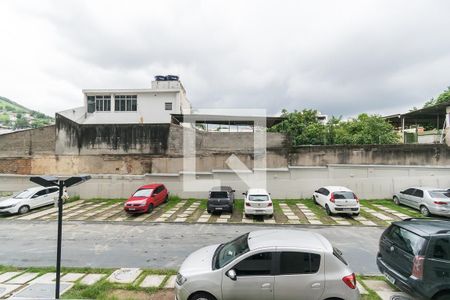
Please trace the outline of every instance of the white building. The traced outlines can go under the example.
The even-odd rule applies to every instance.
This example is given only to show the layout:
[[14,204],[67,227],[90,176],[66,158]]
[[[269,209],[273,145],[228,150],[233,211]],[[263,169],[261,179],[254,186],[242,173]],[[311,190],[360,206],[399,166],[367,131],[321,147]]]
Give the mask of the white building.
[[179,80],[178,76],[169,75],[167,76],[155,76],[155,80],[151,84],[151,88],[137,89],[87,89],[83,90],[84,106],[77,108],[64,111],[57,113],[79,124],[165,124],[171,122],[171,114],[191,114],[191,105],[186,96],[186,92],[182,84]]

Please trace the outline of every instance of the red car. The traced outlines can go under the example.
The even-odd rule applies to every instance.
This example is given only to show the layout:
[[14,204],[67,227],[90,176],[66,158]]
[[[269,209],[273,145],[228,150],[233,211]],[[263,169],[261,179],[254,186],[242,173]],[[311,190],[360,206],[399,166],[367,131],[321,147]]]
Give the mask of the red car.
[[168,192],[166,188],[163,184],[151,184],[142,186],[125,202],[124,206],[124,210],[128,213],[150,213],[157,206],[163,203],[167,203],[169,198]]

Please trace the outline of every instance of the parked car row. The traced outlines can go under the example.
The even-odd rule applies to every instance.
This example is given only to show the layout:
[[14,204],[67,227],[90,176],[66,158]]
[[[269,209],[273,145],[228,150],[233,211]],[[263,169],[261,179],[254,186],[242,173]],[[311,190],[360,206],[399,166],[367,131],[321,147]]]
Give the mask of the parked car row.
[[398,205],[402,204],[411,207],[420,211],[423,216],[428,217],[432,215],[436,215],[450,217],[450,189],[445,189],[429,187],[412,187],[399,192],[393,196],[394,203]]

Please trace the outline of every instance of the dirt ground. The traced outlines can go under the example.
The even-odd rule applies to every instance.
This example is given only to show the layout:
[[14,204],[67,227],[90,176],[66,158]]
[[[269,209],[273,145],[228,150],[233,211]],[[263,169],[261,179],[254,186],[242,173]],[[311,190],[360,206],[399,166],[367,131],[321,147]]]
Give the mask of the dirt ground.
[[111,293],[111,297],[115,299],[124,300],[173,300],[174,298],[174,291],[172,290],[165,290],[159,291],[153,294],[145,293],[147,292],[137,291],[122,290],[118,289],[120,290],[115,290]]

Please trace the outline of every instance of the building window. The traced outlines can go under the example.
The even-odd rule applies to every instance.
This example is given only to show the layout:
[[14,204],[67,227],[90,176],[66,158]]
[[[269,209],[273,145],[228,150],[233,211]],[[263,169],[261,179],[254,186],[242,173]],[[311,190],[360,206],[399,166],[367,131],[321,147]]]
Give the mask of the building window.
[[96,111],[110,111],[111,109],[111,96],[107,95],[97,95],[93,96],[87,96],[88,113],[92,113]]
[[165,110],[172,110],[172,102],[166,102],[165,105]]
[[115,98],[115,111],[137,111],[137,95],[116,95]]

